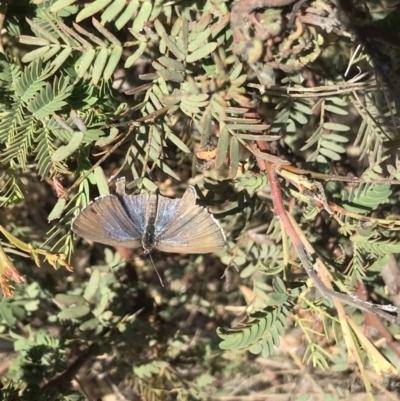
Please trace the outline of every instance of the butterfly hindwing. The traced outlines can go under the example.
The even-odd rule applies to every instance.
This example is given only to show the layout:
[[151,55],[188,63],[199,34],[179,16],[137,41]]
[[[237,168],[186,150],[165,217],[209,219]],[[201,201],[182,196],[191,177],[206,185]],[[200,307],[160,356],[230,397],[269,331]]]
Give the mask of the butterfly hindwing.
[[158,207],[158,214],[156,222],[157,243],[155,248],[161,251],[179,253],[205,253],[214,252],[222,248],[225,243],[225,237],[218,223],[208,211],[204,208],[196,205],[196,193],[194,187],[189,187],[181,199],[170,199],[165,197],[159,196]]

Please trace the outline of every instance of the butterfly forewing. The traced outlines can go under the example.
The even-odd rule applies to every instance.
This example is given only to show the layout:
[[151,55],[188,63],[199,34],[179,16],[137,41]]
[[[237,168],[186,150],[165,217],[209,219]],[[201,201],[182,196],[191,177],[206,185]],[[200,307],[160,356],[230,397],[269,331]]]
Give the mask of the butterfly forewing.
[[222,248],[225,243],[225,237],[217,222],[207,210],[195,204],[196,194],[193,187],[189,187],[186,191],[182,199],[171,199],[159,196],[158,213],[156,224],[157,242],[155,248],[161,251],[167,252],[184,253],[205,253],[214,252]]
[[142,246],[141,237],[141,230],[128,216],[118,198],[113,195],[107,195],[97,199],[82,210],[72,223],[72,230],[79,235],[86,239],[108,245],[130,248],[136,248]]

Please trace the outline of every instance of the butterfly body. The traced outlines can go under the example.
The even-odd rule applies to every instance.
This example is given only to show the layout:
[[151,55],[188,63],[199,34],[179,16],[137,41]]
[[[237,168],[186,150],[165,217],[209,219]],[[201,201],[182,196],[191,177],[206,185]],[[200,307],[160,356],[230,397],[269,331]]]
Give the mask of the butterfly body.
[[146,253],[156,249],[164,252],[179,253],[207,253],[217,251],[225,245],[225,237],[222,230],[212,215],[204,208],[196,205],[196,193],[194,187],[188,187],[181,199],[170,199],[154,192],[140,195],[126,195],[125,190],[125,182],[122,178],[117,183],[116,195],[106,195],[98,198],[81,211],[72,223],[72,230],[84,238],[104,244],[129,248],[143,247]]
[[155,230],[155,226],[153,225],[148,225],[146,228],[144,236],[142,240],[142,244],[143,248],[147,251],[150,251],[156,245]]

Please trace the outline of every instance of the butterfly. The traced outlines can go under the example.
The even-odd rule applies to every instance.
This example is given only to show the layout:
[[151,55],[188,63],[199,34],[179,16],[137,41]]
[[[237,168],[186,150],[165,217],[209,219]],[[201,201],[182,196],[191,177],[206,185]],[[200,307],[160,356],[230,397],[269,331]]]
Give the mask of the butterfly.
[[136,248],[143,247],[146,254],[154,249],[164,252],[190,254],[200,254],[218,251],[225,246],[225,236],[217,221],[206,209],[196,204],[196,192],[194,187],[189,186],[181,199],[170,199],[154,192],[137,195],[126,195],[125,190],[125,178],[117,180],[116,189],[116,195],[106,195],[97,198],[83,209],[75,218],[72,223],[72,230],[77,234],[86,239],[108,245],[129,248]]

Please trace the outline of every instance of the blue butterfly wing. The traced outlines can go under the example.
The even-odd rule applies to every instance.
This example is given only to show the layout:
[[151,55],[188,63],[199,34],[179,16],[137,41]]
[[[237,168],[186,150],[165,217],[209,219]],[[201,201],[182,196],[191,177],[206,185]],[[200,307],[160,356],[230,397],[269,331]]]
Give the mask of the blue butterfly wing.
[[126,213],[135,226],[137,226],[141,236],[142,236],[146,226],[146,209],[151,196],[148,192],[144,194],[136,195],[128,195],[124,194],[120,198],[121,202]]
[[142,233],[141,228],[135,220],[134,222],[126,212],[119,199],[113,195],[107,195],[98,198],[82,210],[72,222],[72,230],[82,237],[89,240],[107,245],[129,248],[136,248],[142,246]]

